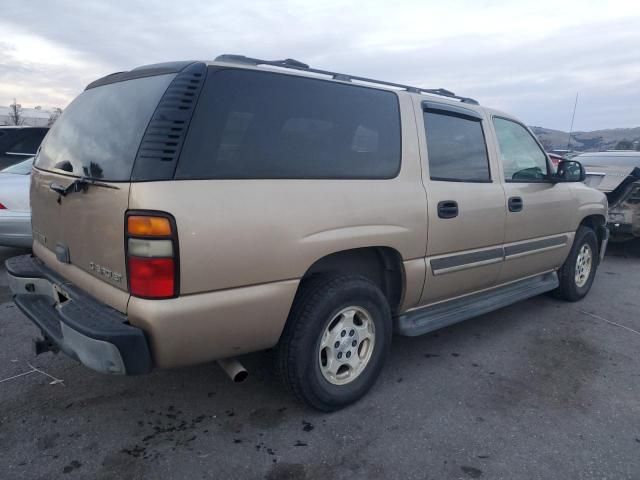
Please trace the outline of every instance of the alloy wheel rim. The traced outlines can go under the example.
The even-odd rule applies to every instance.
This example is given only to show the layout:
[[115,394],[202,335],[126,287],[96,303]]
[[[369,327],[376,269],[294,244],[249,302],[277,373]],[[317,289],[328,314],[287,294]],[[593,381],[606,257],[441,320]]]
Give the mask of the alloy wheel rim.
[[330,319],[322,335],[318,352],[318,360],[321,373],[328,382],[335,385],[345,385],[355,380],[364,370],[370,361],[375,343],[375,327],[371,315],[362,307],[350,306],[341,310]]
[[575,271],[575,282],[578,287],[583,287],[588,281],[591,271],[593,260],[593,253],[591,248],[588,244],[584,244],[580,249],[576,262]]

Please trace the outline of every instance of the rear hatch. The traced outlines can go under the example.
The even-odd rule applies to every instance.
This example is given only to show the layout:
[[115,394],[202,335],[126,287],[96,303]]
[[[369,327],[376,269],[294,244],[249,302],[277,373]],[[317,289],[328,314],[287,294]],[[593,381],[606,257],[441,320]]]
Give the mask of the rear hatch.
[[70,104],[49,132],[36,158],[30,193],[34,242],[34,252],[53,269],[75,282],[86,278],[85,285],[78,285],[102,301],[120,310],[125,309],[128,296],[122,294],[114,296],[113,287],[127,293],[124,221],[129,202],[130,182],[142,140],[159,103],[176,74],[165,73],[113,82],[103,82],[86,90]]

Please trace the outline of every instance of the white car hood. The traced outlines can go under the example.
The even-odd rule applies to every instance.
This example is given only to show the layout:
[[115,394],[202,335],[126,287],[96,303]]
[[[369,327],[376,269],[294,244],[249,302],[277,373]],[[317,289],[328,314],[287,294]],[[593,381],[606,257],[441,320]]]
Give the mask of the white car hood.
[[613,192],[623,181],[630,176],[636,167],[620,166],[614,166],[608,165],[606,166],[592,166],[586,167],[587,178],[585,182],[590,187],[595,188],[605,193]]
[[30,212],[29,192],[31,175],[27,175],[0,173],[0,203],[4,205],[8,211],[23,212]]

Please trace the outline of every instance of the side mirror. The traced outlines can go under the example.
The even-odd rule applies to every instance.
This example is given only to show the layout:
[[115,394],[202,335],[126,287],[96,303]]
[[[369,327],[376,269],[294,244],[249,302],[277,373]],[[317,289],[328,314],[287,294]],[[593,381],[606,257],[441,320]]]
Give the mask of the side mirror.
[[583,182],[586,178],[586,172],[583,166],[580,162],[573,160],[562,160],[558,163],[557,172],[553,177],[556,182]]

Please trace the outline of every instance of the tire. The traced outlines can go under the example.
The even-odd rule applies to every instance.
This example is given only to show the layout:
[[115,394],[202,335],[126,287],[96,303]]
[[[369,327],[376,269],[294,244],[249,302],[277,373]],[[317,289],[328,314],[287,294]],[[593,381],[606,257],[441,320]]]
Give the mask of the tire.
[[[596,272],[599,260],[599,251],[597,237],[593,230],[584,226],[580,226],[575,235],[574,242],[568,257],[558,273],[560,285],[554,292],[556,297],[572,302],[580,300],[586,296],[592,286]],[[583,270],[582,275],[578,274],[577,264],[584,255],[585,252],[590,252],[591,257],[588,273]]]
[[[324,275],[304,280],[296,296],[277,350],[277,367],[281,377],[291,392],[303,403],[318,410],[328,412],[337,410],[357,401],[371,388],[381,371],[391,343],[392,325],[390,308],[384,295],[376,285],[364,277],[349,275]],[[350,318],[354,327],[348,327]]]

